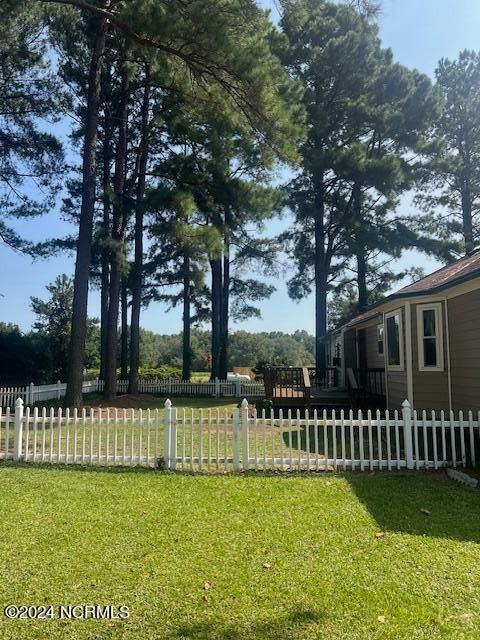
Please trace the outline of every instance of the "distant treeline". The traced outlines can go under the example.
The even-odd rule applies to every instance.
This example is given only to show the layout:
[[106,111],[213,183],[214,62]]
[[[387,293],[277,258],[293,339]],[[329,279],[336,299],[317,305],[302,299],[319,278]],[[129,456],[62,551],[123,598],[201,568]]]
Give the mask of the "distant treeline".
[[[295,366],[314,363],[314,337],[305,331],[296,331],[292,334],[280,332],[268,332],[252,333],[245,331],[232,332],[229,338],[229,356],[230,368],[237,367],[253,367],[260,363]],[[167,364],[178,367],[182,367],[182,334],[168,335],[162,335],[149,331],[141,330],[141,366],[157,367],[162,364]],[[211,357],[211,331],[196,330],[192,330],[191,340],[192,362],[192,371],[210,371]]]
[[[63,377],[61,367],[62,355],[57,343],[47,331],[34,330],[22,333],[17,325],[0,322],[0,385],[35,383],[48,383]],[[238,330],[230,335],[230,367],[253,367],[259,364],[271,364],[297,366],[314,363],[314,337],[304,331],[297,331],[292,334],[277,332],[252,333]],[[182,334],[164,335],[141,329],[140,367],[147,369],[155,369],[164,365],[181,368],[182,364]],[[211,335],[209,331],[193,330],[191,343],[192,355],[192,370],[197,371],[209,371],[211,360],[210,348],[211,342]],[[99,338],[99,327],[92,320],[87,341],[86,369],[97,369],[100,363]]]

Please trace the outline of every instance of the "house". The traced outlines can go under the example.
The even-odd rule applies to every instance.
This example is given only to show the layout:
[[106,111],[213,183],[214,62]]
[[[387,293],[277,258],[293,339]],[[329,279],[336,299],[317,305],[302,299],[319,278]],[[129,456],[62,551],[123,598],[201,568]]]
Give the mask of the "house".
[[416,410],[480,410],[480,250],[476,250],[455,262],[403,288],[370,307],[329,334],[329,366],[335,368],[339,386],[348,388],[357,387],[377,396],[383,395],[387,409],[399,409],[406,398]]

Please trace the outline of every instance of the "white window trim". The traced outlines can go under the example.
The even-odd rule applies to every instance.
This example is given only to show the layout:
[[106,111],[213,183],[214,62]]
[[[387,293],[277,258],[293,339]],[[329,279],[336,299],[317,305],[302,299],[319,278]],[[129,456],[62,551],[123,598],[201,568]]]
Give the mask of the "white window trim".
[[[390,371],[404,371],[404,341],[402,308],[400,308],[385,314],[384,331],[384,348],[386,369]],[[388,318],[399,315],[399,343],[400,365],[393,365],[389,364],[388,341]]]
[[[384,323],[379,323],[376,328],[377,344],[377,356],[383,358],[385,357],[385,334]],[[380,341],[382,342],[383,346],[383,351],[381,354],[379,350],[379,345]],[[383,334],[381,340],[380,339],[380,329],[383,329]]]
[[[417,305],[417,340],[418,362],[418,370],[422,372],[444,371],[444,337],[443,332],[442,303],[440,302],[427,304]],[[435,314],[436,340],[436,349],[437,365],[433,366],[426,366],[424,362],[423,335],[423,310],[433,310]]]

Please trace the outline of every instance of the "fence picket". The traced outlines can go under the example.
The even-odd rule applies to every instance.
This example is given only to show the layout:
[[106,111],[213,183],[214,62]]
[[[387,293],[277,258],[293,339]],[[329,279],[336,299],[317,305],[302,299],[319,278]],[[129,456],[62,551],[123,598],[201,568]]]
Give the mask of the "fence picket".
[[325,458],[324,465],[324,471],[327,472],[329,463],[329,454],[328,456],[329,448],[328,450],[329,443],[328,434],[327,415],[326,410],[323,410],[323,424],[324,446],[324,454]]
[[332,447],[333,465],[334,471],[337,471],[337,441],[336,430],[337,432],[336,425],[336,418],[335,409],[332,412]]
[[464,426],[463,411],[459,411],[459,419],[460,439],[461,457],[462,467],[466,468],[466,458],[465,445]]
[[41,420],[42,424],[41,447],[41,462],[45,462],[45,457],[46,435],[46,409],[47,408],[43,407],[42,412],[42,416]]
[[134,466],[134,445],[135,423],[135,412],[132,408],[130,411],[130,466]]
[[435,411],[431,411],[432,431],[432,439],[433,449],[434,465],[434,469],[437,470],[438,468],[438,455],[437,438],[437,434],[436,415]]
[[470,457],[471,467],[475,466],[475,446],[474,439],[473,418],[473,414],[471,410],[468,413],[469,441],[470,439]]
[[115,407],[114,412],[114,440],[113,459],[113,463],[116,464],[117,462],[117,458],[118,436],[118,411]]
[[452,463],[455,468],[457,466],[456,462],[456,445],[455,440],[454,419],[454,415],[453,411],[450,411],[450,425],[451,447]]
[[29,440],[30,418],[30,407],[27,406],[24,421],[24,433],[25,435],[24,440],[25,452],[24,457],[25,461],[28,461],[29,455]]
[[370,471],[373,471],[373,437],[372,418],[372,414],[370,410],[368,410],[367,413],[368,435],[369,460],[369,465]]
[[349,412],[349,425],[350,445],[351,467],[352,471],[356,470],[355,469],[355,450],[354,429],[354,425],[353,412],[351,409]]
[[427,430],[427,424],[426,426],[427,419],[427,415],[424,409],[422,413],[423,433],[424,458],[424,468],[427,469],[429,468],[429,453],[428,449]]
[[38,414],[38,407],[34,407],[33,424],[33,461],[36,462],[37,454],[37,436]]
[[69,445],[69,439],[70,417],[70,409],[68,408],[66,409],[65,418],[65,435],[66,433],[65,440],[66,445],[65,450],[65,461],[66,465],[68,463]]
[[284,472],[284,468],[283,447],[282,445],[283,441],[283,411],[281,408],[279,411],[279,441],[280,463],[280,470]]
[[365,464],[364,455],[364,433],[363,416],[362,411],[358,411],[358,418],[359,445],[360,457],[360,471],[364,471]]
[[93,430],[94,422],[94,411],[92,407],[90,410],[89,420],[90,434],[90,452],[89,450],[90,464],[94,463],[93,462],[93,456],[94,434],[94,428]]
[[442,410],[440,416],[441,414],[441,429],[442,451],[442,464],[446,463],[447,458],[446,447],[446,440],[445,419],[445,415],[443,410]]

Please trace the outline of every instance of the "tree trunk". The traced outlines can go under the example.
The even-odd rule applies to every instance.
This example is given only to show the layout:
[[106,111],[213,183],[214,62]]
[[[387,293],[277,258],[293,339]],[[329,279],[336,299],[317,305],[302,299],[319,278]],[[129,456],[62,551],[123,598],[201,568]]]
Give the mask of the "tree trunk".
[[466,179],[462,193],[462,220],[463,232],[465,247],[465,252],[466,254],[474,250],[475,246],[473,236],[472,209],[471,191],[469,181]]
[[142,111],[142,131],[139,173],[136,200],[134,242],[134,262],[132,272],[132,300],[130,334],[130,361],[129,384],[129,393],[138,394],[139,384],[140,346],[140,320],[143,279],[143,236],[144,200],[148,154],[148,126],[150,95],[150,88],[148,82],[148,68],[147,70],[146,85],[143,98]]
[[359,247],[356,254],[357,270],[358,301],[358,310],[363,311],[367,307],[368,303],[368,293],[366,281],[366,258],[364,249],[361,247]]
[[324,194],[323,175],[321,174],[316,178],[315,197],[315,219],[314,224],[315,246],[315,351],[317,376],[321,379],[324,374],[326,367],[326,343],[325,343],[327,331],[327,285],[328,271],[327,258],[325,250],[324,207]]
[[353,186],[353,208],[355,233],[354,231],[356,250],[357,276],[358,300],[358,310],[361,311],[367,307],[368,301],[368,294],[366,278],[366,271],[367,269],[365,244],[363,240],[362,200],[361,185],[358,181]]
[[190,380],[191,376],[191,363],[192,359],[191,346],[191,306],[190,265],[190,260],[188,256],[184,256],[183,273],[183,331],[182,362],[182,380]]
[[[101,300],[100,305],[101,309],[100,322],[100,379],[105,380],[106,364],[106,346],[108,311],[109,268],[109,252],[105,245],[101,252]],[[111,203],[109,192],[110,184],[110,177],[111,161],[110,157],[111,133],[110,129],[111,125],[108,107],[104,109],[104,117],[103,163],[103,238],[105,242],[110,234],[110,225]]]
[[96,163],[97,130],[100,102],[102,65],[105,48],[108,25],[106,18],[98,18],[97,27],[90,65],[89,73],[82,172],[82,194],[75,270],[71,336],[66,396],[67,406],[80,406],[82,402],[83,375],[87,321],[88,288],[91,262],[92,238],[96,191]]
[[106,372],[104,392],[105,399],[110,400],[116,396],[116,376],[118,337],[118,323],[120,290],[124,257],[124,235],[126,223],[126,215],[124,209],[125,165],[127,146],[127,135],[129,92],[129,80],[125,70],[122,75],[122,86],[118,116],[119,126],[115,161],[114,196],[112,231],[112,238],[116,245],[111,255],[108,320],[107,327],[107,345]]
[[126,278],[123,276],[121,286],[121,356],[120,360],[121,366],[121,380],[127,380],[128,376],[128,306],[127,285]]
[[212,311],[211,354],[212,365],[211,368],[211,379],[220,378],[220,357],[221,335],[222,298],[222,262],[220,258],[216,258],[210,261],[212,280],[212,289],[211,293],[212,303]]
[[228,372],[228,351],[229,329],[229,300],[230,278],[230,261],[228,253],[229,250],[228,239],[226,236],[225,241],[225,251],[223,259],[223,278],[222,289],[221,312],[221,325],[219,365],[219,377],[226,380]]

